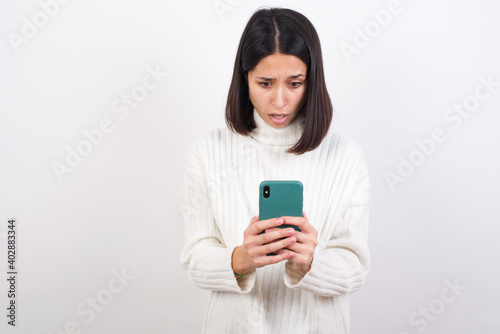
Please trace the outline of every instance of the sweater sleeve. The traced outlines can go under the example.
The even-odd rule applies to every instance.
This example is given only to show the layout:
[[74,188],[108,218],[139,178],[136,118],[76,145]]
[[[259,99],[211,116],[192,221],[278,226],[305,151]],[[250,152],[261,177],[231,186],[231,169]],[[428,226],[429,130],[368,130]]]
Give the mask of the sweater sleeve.
[[[348,197],[346,206],[339,218],[328,217],[327,224],[334,224],[332,232],[327,237],[325,242],[319,242],[314,252],[310,271],[304,275],[296,271],[287,263],[285,267],[285,283],[289,288],[306,290],[318,295],[327,296],[337,296],[349,294],[361,288],[364,282],[370,267],[370,258],[367,241],[369,216],[369,193],[370,183],[368,171],[361,148],[355,143],[350,148],[354,159],[347,176],[348,180],[345,184],[352,183],[352,190],[347,193]],[[325,238],[321,235],[317,238]]]
[[233,249],[226,247],[219,229],[212,213],[207,176],[207,163],[202,153],[206,150],[206,143],[202,137],[194,142],[186,157],[184,167],[184,174],[183,197],[181,207],[185,229],[185,245],[182,251],[181,260],[184,270],[190,281],[198,287],[216,291],[227,291],[245,293],[251,291],[254,285],[256,276],[255,272],[236,278],[233,273],[231,262]]

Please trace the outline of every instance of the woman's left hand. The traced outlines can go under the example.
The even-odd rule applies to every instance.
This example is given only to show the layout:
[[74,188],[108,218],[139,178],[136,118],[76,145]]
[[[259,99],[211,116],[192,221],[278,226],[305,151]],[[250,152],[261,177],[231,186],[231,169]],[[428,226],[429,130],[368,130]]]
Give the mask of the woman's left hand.
[[296,242],[284,249],[275,252],[279,254],[288,250],[291,250],[296,254],[288,260],[292,267],[294,269],[305,275],[310,270],[314,252],[318,242],[317,241],[318,232],[309,222],[305,212],[303,212],[303,217],[294,217],[286,216],[281,218],[285,219],[283,224],[288,224],[296,226],[300,228],[302,232],[295,232]]

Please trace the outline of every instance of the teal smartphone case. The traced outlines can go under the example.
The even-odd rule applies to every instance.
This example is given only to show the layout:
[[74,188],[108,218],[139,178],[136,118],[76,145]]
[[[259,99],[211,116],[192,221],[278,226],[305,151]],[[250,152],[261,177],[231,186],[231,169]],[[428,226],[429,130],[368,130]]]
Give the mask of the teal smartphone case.
[[[299,181],[266,180],[261,182],[260,186],[259,201],[259,220],[263,220],[285,216],[291,216],[302,217],[303,207],[303,184]],[[300,228],[296,226],[284,224],[279,227],[282,228],[291,227],[300,232]]]

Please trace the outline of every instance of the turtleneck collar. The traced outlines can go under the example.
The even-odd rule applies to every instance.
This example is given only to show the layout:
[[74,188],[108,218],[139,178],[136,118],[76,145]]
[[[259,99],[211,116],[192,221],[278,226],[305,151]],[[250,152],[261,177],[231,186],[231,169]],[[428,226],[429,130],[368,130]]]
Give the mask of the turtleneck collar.
[[250,136],[262,143],[275,146],[292,146],[296,144],[302,135],[304,128],[305,116],[298,116],[289,124],[286,127],[279,129],[274,128],[265,122],[254,107],[253,114],[256,126],[257,127],[250,132]]

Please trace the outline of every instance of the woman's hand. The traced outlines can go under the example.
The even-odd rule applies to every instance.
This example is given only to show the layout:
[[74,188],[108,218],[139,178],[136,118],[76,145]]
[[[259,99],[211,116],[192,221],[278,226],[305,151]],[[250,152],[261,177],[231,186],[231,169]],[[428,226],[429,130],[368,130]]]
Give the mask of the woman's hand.
[[305,275],[310,270],[314,252],[318,242],[317,241],[318,232],[309,222],[305,212],[303,212],[303,217],[282,217],[286,224],[294,225],[300,228],[302,232],[296,232],[295,236],[298,241],[286,247],[289,250],[283,249],[277,252],[279,254],[286,253],[290,250],[294,251],[294,256],[289,259],[289,262],[292,268],[300,272]]
[[[244,232],[244,240],[242,245],[235,248],[232,255],[232,267],[234,272],[238,274],[242,274],[250,272],[257,268],[276,263],[293,258],[296,254],[290,250],[286,250],[296,243],[297,239],[295,236],[298,232],[291,228],[280,229],[276,227],[284,223],[284,218],[274,218],[261,221],[258,221],[258,216],[254,216],[249,225]],[[277,253],[279,250],[279,254],[274,256],[267,256],[268,253]],[[267,230],[266,233],[258,234],[261,232]]]

